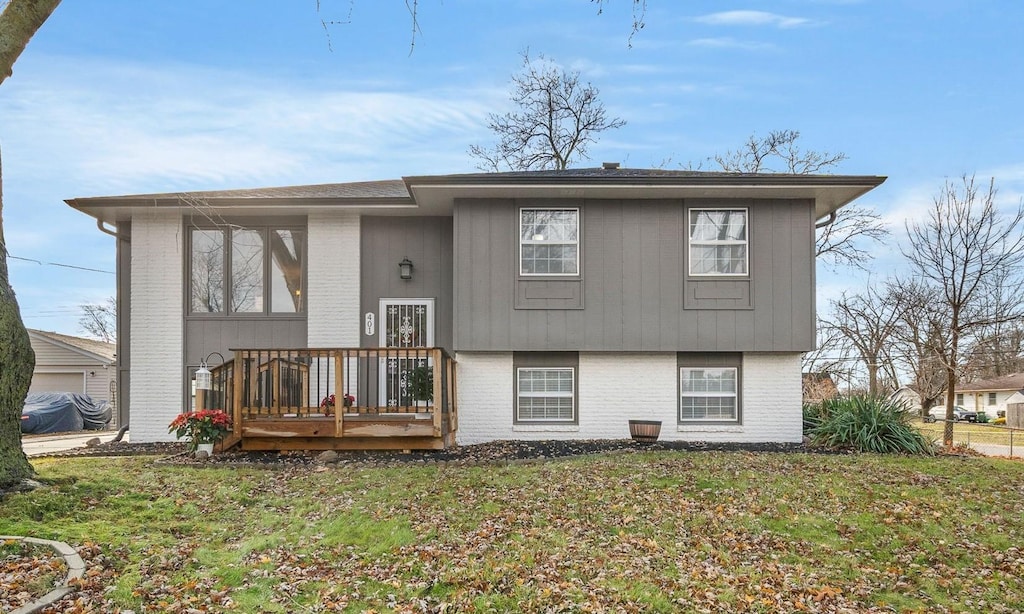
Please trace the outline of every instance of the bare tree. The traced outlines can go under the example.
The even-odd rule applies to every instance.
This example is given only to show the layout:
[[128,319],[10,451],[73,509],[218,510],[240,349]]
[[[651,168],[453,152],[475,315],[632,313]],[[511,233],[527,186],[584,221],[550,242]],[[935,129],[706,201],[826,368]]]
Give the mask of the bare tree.
[[80,307],[83,312],[79,319],[80,328],[93,337],[108,343],[116,342],[117,332],[117,303],[115,297],[108,297],[103,303],[83,304]]
[[889,351],[905,307],[898,292],[887,282],[881,291],[870,284],[862,294],[843,294],[840,299],[831,301],[833,315],[831,319],[822,320],[823,327],[834,331],[845,338],[853,348],[858,359],[865,366],[868,378],[868,394],[875,397],[881,393],[880,378],[892,382],[898,379]]
[[963,176],[957,184],[947,180],[924,221],[907,224],[909,242],[903,253],[924,282],[935,288],[942,311],[939,315],[948,325],[948,335],[940,349],[940,355],[946,371],[946,427],[944,433],[944,445],[952,445],[952,424],[955,388],[964,366],[962,351],[981,330],[997,322],[1009,322],[1022,318],[1022,303],[1008,305],[1002,313],[992,313],[981,299],[986,291],[992,292],[991,284],[1000,283],[1010,295],[1019,297],[1022,289],[1022,277],[1018,269],[1024,257],[1024,200],[1010,216],[1001,215],[996,206],[994,178],[985,189],[977,184],[974,177]]
[[[0,345],[0,488],[7,488],[35,474],[21,447],[20,416],[35,366],[35,359],[14,292],[10,285],[7,262],[8,252],[3,234],[2,217],[2,167],[0,167],[0,337],[3,341]],[[9,0],[0,16],[0,85],[13,73],[13,65],[32,37],[56,8],[61,0]]]
[[985,290],[979,300],[985,313],[996,315],[991,321],[981,325],[966,353],[965,360],[965,376],[969,379],[980,379],[996,377],[1024,371],[1024,322],[1003,317],[1008,313],[1012,313],[1021,300],[1015,292],[1015,284],[1005,279],[1010,271],[1001,271],[985,280]]
[[[832,153],[801,149],[798,143],[800,132],[795,130],[773,130],[763,137],[752,134],[739,149],[712,156],[706,161],[716,165],[726,172],[753,173],[826,174],[848,158],[843,152]],[[850,266],[866,270],[866,263],[872,259],[871,252],[861,246],[863,242],[878,243],[889,235],[879,216],[866,207],[850,206],[839,210],[834,217],[817,226],[816,241],[816,258],[832,270],[842,266]],[[704,165],[690,163],[688,168],[698,170]]]
[[946,369],[942,359],[941,349],[947,336],[946,324],[940,314],[945,311],[938,306],[938,296],[935,288],[915,280],[897,279],[892,284],[893,291],[899,293],[899,299],[904,306],[895,337],[902,349],[893,356],[905,372],[909,373],[912,379],[911,387],[920,399],[919,413],[922,417],[941,400],[946,389]]
[[578,159],[587,159],[588,147],[596,141],[600,133],[625,126],[625,121],[619,118],[609,118],[603,104],[598,98],[599,90],[589,83],[581,83],[579,71],[565,71],[541,55],[535,61],[524,51],[522,70],[513,76],[510,98],[517,110],[502,115],[488,114],[488,127],[498,140],[494,146],[470,145],[469,154],[479,160],[478,167],[484,171],[565,169]]

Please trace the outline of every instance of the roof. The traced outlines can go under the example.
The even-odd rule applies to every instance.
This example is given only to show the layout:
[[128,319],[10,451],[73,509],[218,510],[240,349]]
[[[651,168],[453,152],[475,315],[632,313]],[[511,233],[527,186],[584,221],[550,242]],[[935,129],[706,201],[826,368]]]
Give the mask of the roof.
[[390,180],[230,190],[144,194],[68,199],[68,204],[106,223],[127,220],[138,209],[159,208],[196,209],[199,213],[228,209],[233,214],[303,214],[316,209],[343,209],[378,215],[451,215],[456,198],[584,198],[649,199],[689,198],[815,199],[817,219],[827,216],[886,180],[880,176],[758,174],[653,169],[603,168],[413,176]]
[[41,338],[62,347],[90,355],[98,360],[114,363],[116,359],[116,344],[96,340],[34,329],[27,329],[30,337]]
[[1016,373],[1003,376],[981,380],[961,385],[956,388],[956,392],[977,392],[1000,391],[1011,391],[1024,390],[1024,373]]

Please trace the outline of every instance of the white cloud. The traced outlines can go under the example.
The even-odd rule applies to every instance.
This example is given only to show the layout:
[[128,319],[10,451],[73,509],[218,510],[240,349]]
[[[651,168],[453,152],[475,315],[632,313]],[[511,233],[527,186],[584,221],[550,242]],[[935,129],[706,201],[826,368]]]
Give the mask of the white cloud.
[[722,49],[736,49],[756,51],[775,49],[775,45],[769,43],[765,43],[753,41],[742,41],[729,37],[716,37],[714,38],[702,38],[691,40],[687,44],[691,46]]
[[[51,60],[22,74],[32,75],[30,82],[6,83],[8,98],[0,103],[0,114],[6,121],[5,147],[28,155],[11,163],[20,166],[11,177],[52,178],[55,171],[76,184],[74,195],[161,188],[188,189],[381,178],[437,167],[436,150],[463,153],[482,125],[489,107],[486,95],[456,89],[402,92],[387,84],[335,84],[282,82],[182,65],[143,66],[63,58]],[[351,169],[376,167],[373,176],[355,175]],[[447,169],[470,166],[464,155],[458,164],[445,159]]]
[[734,26],[772,26],[780,28],[789,28],[816,25],[814,21],[806,18],[785,16],[764,11],[744,10],[734,10],[709,14],[695,18],[695,22],[711,25]]

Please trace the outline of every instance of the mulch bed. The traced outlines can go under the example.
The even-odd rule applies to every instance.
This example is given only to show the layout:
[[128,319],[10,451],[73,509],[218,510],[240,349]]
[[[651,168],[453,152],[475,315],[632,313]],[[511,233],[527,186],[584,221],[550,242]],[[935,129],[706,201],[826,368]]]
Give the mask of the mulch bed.
[[135,443],[113,442],[44,455],[51,457],[127,456],[152,455],[165,457],[160,462],[187,465],[222,466],[284,467],[322,464],[334,464],[376,466],[391,466],[411,464],[444,464],[463,465],[524,463],[592,454],[634,452],[664,450],[695,451],[806,452],[811,451],[802,444],[772,443],[747,444],[694,442],[672,442],[638,443],[631,440],[568,440],[512,441],[503,440],[479,444],[460,446],[438,451],[342,451],[327,453],[315,451],[257,452],[234,449],[216,454],[208,458],[196,458],[188,453],[186,443]]

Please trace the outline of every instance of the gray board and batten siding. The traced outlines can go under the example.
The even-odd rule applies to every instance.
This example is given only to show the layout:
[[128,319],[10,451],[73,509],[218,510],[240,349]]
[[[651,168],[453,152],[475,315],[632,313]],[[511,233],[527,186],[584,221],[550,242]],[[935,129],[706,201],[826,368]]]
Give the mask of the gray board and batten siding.
[[[190,307],[191,295],[190,255],[183,259],[183,312],[184,354],[183,377],[186,399],[191,395],[190,388],[194,370],[214,352],[219,352],[227,362],[233,359],[232,349],[285,349],[306,347],[307,341],[307,315],[304,309],[297,313],[230,313],[223,311],[216,313],[192,312]],[[303,217],[254,217],[221,219],[219,225],[210,224],[206,219],[197,220],[186,216],[183,225],[183,233],[186,238],[184,251],[187,256],[192,253],[192,229],[223,227],[228,222],[244,227],[256,227],[275,226],[307,230],[307,218]],[[221,364],[220,356],[213,355],[209,362],[210,368]],[[304,264],[302,288],[307,288]],[[308,252],[304,251],[301,257],[303,263],[307,262]]]
[[[454,346],[461,351],[684,351],[688,352],[803,351],[813,349],[815,341],[814,250],[814,201],[809,199],[712,199],[618,200],[588,199],[456,199],[455,204]],[[545,279],[521,276],[518,269],[518,212],[522,207],[579,207],[581,223],[580,276]],[[687,209],[719,207],[748,208],[749,276],[691,278],[687,265]]]
[[[362,216],[360,220],[361,265],[360,278],[360,302],[362,314],[373,313],[378,319],[380,299],[427,298],[435,300],[434,345],[452,351],[453,271],[452,218],[445,216],[423,216],[389,217]],[[361,347],[379,347],[382,322],[378,321],[372,335],[367,335],[365,325],[361,327]],[[408,258],[413,264],[412,280],[400,280],[398,263]]]

